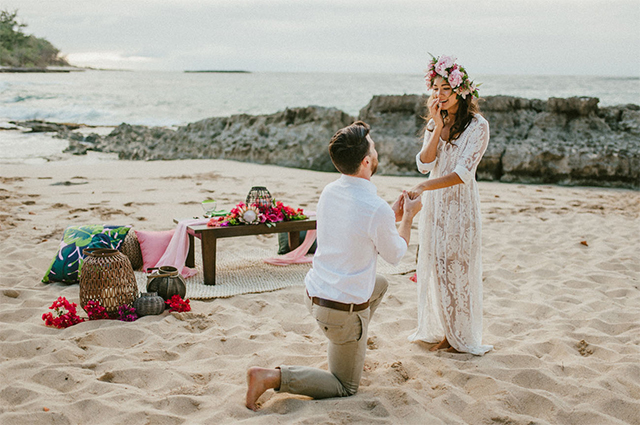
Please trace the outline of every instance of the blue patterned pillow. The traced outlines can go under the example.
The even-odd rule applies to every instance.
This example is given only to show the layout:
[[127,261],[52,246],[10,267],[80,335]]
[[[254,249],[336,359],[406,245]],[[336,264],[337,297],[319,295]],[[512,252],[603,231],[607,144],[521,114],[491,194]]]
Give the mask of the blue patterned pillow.
[[84,226],[74,226],[68,227],[65,231],[57,253],[45,275],[42,280],[43,283],[57,282],[61,282],[69,284],[77,283],[79,274],[84,258],[83,250],[89,248],[108,248],[119,249],[131,226],[100,225],[88,225]]

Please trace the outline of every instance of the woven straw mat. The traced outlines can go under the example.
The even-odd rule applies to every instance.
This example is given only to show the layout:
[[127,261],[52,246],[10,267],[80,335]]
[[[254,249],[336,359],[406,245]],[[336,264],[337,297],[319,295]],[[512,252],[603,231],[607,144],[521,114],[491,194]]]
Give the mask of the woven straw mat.
[[[185,279],[187,288],[186,298],[193,299],[201,299],[224,298],[242,294],[267,292],[294,286],[303,286],[305,276],[311,267],[311,263],[282,266],[277,266],[265,263],[263,259],[276,256],[273,250],[269,250],[258,248],[247,248],[240,257],[229,252],[217,251],[216,285],[205,285],[202,269],[202,259],[198,246],[195,253],[197,274],[189,278]],[[377,272],[383,274],[405,274],[415,271],[415,265],[404,261],[396,267],[390,265],[379,258]],[[140,271],[135,271],[136,279],[140,292],[146,292],[147,274]]]

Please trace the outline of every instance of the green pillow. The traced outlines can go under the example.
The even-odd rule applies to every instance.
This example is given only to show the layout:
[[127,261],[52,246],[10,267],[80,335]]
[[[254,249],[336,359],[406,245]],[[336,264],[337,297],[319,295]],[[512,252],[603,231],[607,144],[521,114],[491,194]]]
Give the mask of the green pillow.
[[102,225],[88,225],[84,226],[69,226],[65,231],[57,253],[45,275],[42,280],[43,283],[57,282],[61,282],[69,284],[77,283],[84,258],[83,250],[89,248],[106,248],[119,249],[131,226]]

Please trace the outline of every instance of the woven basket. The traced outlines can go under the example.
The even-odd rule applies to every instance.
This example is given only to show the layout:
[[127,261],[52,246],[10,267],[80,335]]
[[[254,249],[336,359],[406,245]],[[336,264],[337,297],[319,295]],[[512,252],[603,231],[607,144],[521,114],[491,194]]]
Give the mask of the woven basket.
[[121,250],[124,255],[130,260],[133,270],[140,270],[143,265],[143,260],[139,242],[136,233],[133,229],[130,229],[127,234],[122,244]]
[[165,309],[166,305],[164,299],[155,292],[149,293],[142,293],[138,299],[136,299],[133,305],[136,310],[137,315],[140,317],[148,315],[156,315],[161,314]]
[[80,304],[84,308],[90,300],[96,301],[111,315],[116,314],[119,306],[124,305],[132,306],[133,302],[138,298],[138,289],[134,273],[130,262],[126,256],[116,249],[106,249],[90,248],[83,251],[85,257],[80,274]]

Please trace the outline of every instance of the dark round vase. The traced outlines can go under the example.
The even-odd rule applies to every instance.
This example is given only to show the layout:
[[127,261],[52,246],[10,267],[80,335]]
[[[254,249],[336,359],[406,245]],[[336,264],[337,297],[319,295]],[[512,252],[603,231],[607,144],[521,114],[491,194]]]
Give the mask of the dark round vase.
[[155,292],[148,292],[146,293],[142,293],[139,298],[134,301],[133,306],[136,310],[136,314],[140,317],[148,315],[157,315],[162,313],[165,309],[165,303],[164,299]]
[[186,293],[186,286],[184,278],[179,273],[175,267],[167,266],[161,266],[157,271],[147,277],[147,292],[155,292],[166,301],[170,299],[174,295],[178,295],[184,300]]

